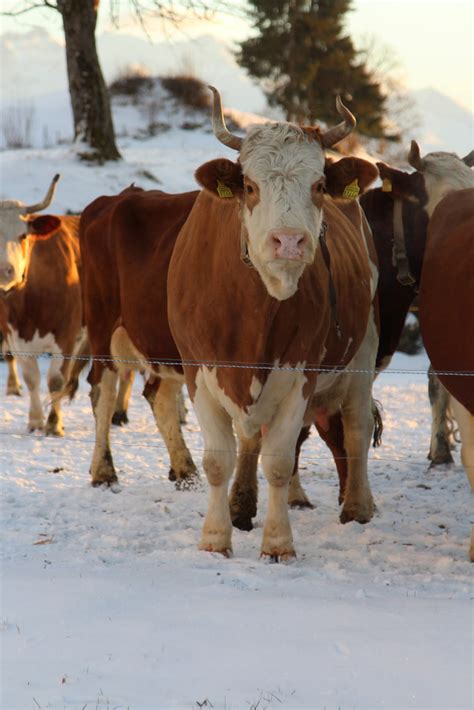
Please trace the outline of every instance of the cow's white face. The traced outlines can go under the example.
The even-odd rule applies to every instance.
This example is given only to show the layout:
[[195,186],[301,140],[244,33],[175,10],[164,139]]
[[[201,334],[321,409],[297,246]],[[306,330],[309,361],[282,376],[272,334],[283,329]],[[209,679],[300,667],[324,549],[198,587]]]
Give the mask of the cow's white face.
[[474,171],[464,163],[459,157],[454,154],[443,152],[433,152],[427,154],[423,159],[423,166],[421,172],[424,178],[426,191],[428,196],[428,201],[425,209],[430,217],[436,206],[447,193],[456,190],[474,187]]
[[26,224],[20,217],[26,215],[26,207],[23,203],[15,201],[2,201],[0,205],[0,289],[5,291],[18,285],[22,282],[27,266],[28,252],[26,234]]
[[324,186],[324,152],[319,142],[295,125],[283,123],[278,123],[254,127],[243,141],[240,153],[240,159],[244,180],[244,191],[241,216],[250,259],[261,277],[270,295],[279,300],[290,298],[296,292],[299,280],[307,264],[313,263],[318,244],[322,220],[322,197]]

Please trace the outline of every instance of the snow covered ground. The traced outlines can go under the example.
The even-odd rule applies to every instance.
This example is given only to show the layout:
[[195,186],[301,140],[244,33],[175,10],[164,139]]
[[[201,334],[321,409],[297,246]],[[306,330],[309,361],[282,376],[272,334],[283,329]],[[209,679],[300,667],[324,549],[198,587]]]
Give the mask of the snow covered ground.
[[[339,710],[464,710],[472,706],[472,568],[468,561],[468,540],[472,518],[468,484],[457,454],[455,468],[428,471],[429,409],[426,389],[426,357],[396,356],[394,367],[415,373],[384,373],[376,383],[375,394],[385,407],[384,446],[370,453],[370,474],[378,511],[368,526],[338,523],[336,467],[315,433],[304,447],[301,478],[316,509],[290,512],[298,558],[292,565],[270,565],[258,560],[267,495],[263,478],[256,528],[250,532],[234,531],[234,557],[229,560],[196,550],[206,506],[206,484],[192,492],[177,491],[167,479],[168,459],[137,380],[131,404],[129,426],[113,432],[113,451],[123,490],[118,494],[90,488],[88,473],[94,435],[87,386],[83,381],[76,400],[65,409],[65,439],[26,434],[27,398],[4,398],[6,366],[0,363],[0,461],[2,540],[0,635],[1,673],[0,704],[3,710],[46,708],[79,710],[266,709],[286,708]],[[113,194],[131,183],[177,191],[194,188],[193,170],[203,161],[226,153],[208,132],[180,130],[177,111],[169,111],[170,130],[146,141],[133,138],[139,115],[129,107],[115,107],[115,125],[128,127],[118,143],[125,161],[93,168],[77,162],[69,146],[0,152],[0,199],[13,198],[31,202],[42,198],[54,173],[62,172],[53,211],[79,211],[99,194]],[[192,410],[184,434],[199,466],[203,444]]]
[[[426,455],[429,433],[429,416],[425,374],[387,374],[380,376],[375,393],[385,407],[385,444],[370,454],[370,474],[378,511],[368,526],[338,523],[336,470],[322,442],[313,434],[302,455],[302,480],[316,509],[290,512],[299,559],[292,565],[268,565],[258,559],[266,502],[266,484],[260,474],[260,507],[255,528],[252,532],[234,531],[234,557],[229,560],[196,550],[206,506],[206,485],[192,492],[177,491],[167,479],[168,459],[137,380],[131,402],[129,426],[113,430],[113,449],[122,489],[119,495],[89,487],[88,473],[94,434],[87,385],[83,381],[76,401],[65,408],[65,439],[26,434],[27,397],[4,399],[0,416],[0,461],[2,504],[2,607],[0,617],[2,664],[1,707],[6,710],[34,708],[149,710],[170,708],[236,710],[243,708],[294,708],[338,710],[399,709],[468,709],[472,700],[472,572],[467,557],[470,513],[468,484],[457,454],[455,468],[427,471]],[[192,409],[184,433],[199,465],[203,444]],[[397,355],[394,365],[403,370],[425,370],[426,358]],[[6,365],[0,364],[0,392],[4,392]]]

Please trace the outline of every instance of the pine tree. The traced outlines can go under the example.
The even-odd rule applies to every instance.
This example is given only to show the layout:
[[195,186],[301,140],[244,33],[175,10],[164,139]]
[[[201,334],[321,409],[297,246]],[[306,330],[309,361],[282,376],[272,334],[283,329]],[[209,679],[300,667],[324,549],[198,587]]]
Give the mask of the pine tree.
[[350,37],[344,34],[343,22],[351,4],[351,0],[249,0],[251,18],[256,34],[241,44],[238,59],[251,75],[261,80],[270,104],[282,107],[288,120],[300,123],[322,121],[333,123],[339,119],[335,106],[335,98],[339,93],[357,117],[359,132],[372,137],[397,137],[388,135],[383,122],[385,98],[379,85],[359,58]]

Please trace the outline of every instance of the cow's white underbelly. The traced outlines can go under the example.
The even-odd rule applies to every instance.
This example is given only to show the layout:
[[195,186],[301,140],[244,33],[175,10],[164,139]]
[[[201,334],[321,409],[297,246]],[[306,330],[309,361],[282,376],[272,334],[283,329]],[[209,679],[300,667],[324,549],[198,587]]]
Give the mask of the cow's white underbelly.
[[27,356],[38,355],[45,353],[49,353],[53,355],[63,354],[52,333],[48,333],[44,336],[40,336],[38,330],[34,333],[32,340],[25,340],[19,336],[18,330],[10,327],[6,340],[9,350],[15,355],[21,356],[24,352]]
[[[249,407],[243,408],[236,404],[225,392],[220,386],[218,382],[216,369],[201,368],[198,374],[197,381],[198,387],[201,377],[212,395],[228,413],[244,436],[252,436],[264,425],[268,425],[278,411],[285,407],[285,400],[294,390],[299,390],[303,401],[303,389],[307,380],[304,371],[305,362],[296,364],[296,370],[272,370],[263,386],[257,378],[253,378],[250,388],[250,392],[253,402]],[[278,367],[278,361],[274,365]]]

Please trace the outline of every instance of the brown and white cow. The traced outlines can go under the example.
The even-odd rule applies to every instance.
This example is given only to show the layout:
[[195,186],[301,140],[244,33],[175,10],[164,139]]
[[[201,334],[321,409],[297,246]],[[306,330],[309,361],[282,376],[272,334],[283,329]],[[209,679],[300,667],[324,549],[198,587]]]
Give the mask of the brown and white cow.
[[[2,303],[2,328],[5,351],[16,353],[30,396],[28,427],[30,431],[45,428],[47,434],[63,435],[63,427],[59,401],[53,396],[63,387],[69,364],[62,356],[71,356],[81,325],[81,310],[79,276],[78,217],[63,217],[33,214],[50,205],[59,175],[53,179],[45,199],[41,203],[27,206],[17,201],[4,201],[0,203],[0,296]],[[45,426],[40,394],[40,374],[37,357],[42,351],[53,355],[47,376],[49,391],[53,395],[49,415]]]
[[[428,229],[428,237],[422,276],[419,302],[421,330],[426,349],[438,377],[451,395],[453,409],[458,423],[461,441],[461,459],[474,493],[474,188],[454,191],[442,198],[434,209]],[[470,559],[474,562],[474,526],[471,535]]]
[[166,284],[168,265],[177,235],[192,208],[198,192],[191,192],[180,195],[169,195],[160,191],[145,191],[131,186],[116,196],[98,198],[85,209],[81,217],[80,235],[84,316],[93,362],[88,378],[91,385],[91,399],[96,422],[96,440],[90,472],[93,486],[114,484],[117,480],[110,447],[109,435],[118,377],[126,374],[131,367],[144,370],[150,374],[143,393],[151,407],[159,430],[167,446],[171,461],[170,480],[176,480],[178,486],[192,484],[196,475],[196,469],[182,435],[180,423],[180,391],[184,379],[178,352],[168,325]]
[[[230,555],[232,527],[227,492],[236,457],[233,423],[240,438],[251,439],[262,433],[261,462],[269,484],[269,507],[263,536],[262,555],[285,560],[295,555],[287,507],[288,487],[294,464],[296,442],[305,419],[315,416],[310,406],[319,379],[322,390],[334,386],[339,374],[342,391],[346,386],[341,369],[354,362],[362,344],[372,342],[373,360],[376,352],[376,328],[371,312],[375,285],[361,228],[362,214],[358,213],[358,229],[325,193],[324,150],[352,132],[356,120],[339,99],[337,105],[344,121],[325,133],[282,122],[254,127],[243,140],[231,134],[225,128],[219,94],[214,88],[213,126],[218,140],[239,151],[239,161],[215,160],[200,167],[195,174],[203,189],[177,239],[168,274],[168,310],[172,332],[183,359],[187,384],[199,421],[205,444],[203,463],[209,482],[209,504],[199,548]],[[373,426],[370,385],[348,399],[346,412],[348,450],[367,451]],[[369,520],[374,508],[365,467],[360,468],[358,478],[349,476],[342,514],[343,518]],[[318,374],[323,362],[329,372]],[[328,416],[323,406],[321,416]],[[325,231],[327,241],[320,240]]]

